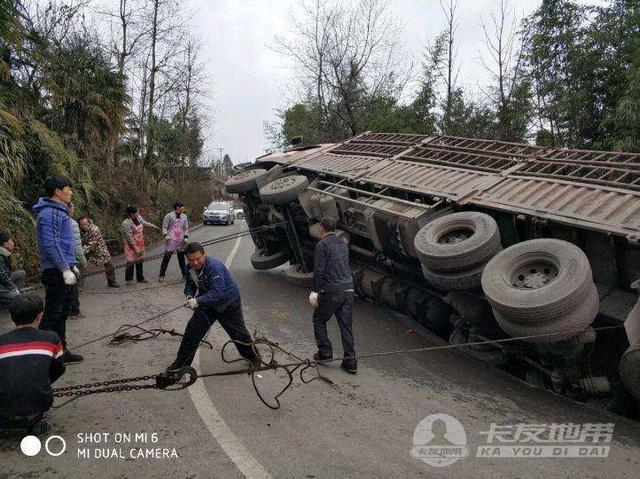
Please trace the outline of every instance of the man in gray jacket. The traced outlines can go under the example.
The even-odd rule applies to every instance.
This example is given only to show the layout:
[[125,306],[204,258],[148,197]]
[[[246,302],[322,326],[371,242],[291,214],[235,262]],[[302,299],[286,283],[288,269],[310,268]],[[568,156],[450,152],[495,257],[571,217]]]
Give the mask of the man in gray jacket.
[[340,331],[344,353],[341,368],[346,371],[353,374],[357,373],[357,364],[352,327],[352,311],[354,295],[354,286],[349,263],[349,254],[348,247],[336,234],[336,219],[329,217],[322,217],[320,233],[323,237],[316,245],[314,257],[313,289],[309,297],[310,304],[315,308],[313,316],[314,334],[319,351],[313,356],[316,361],[325,361],[333,358],[332,346],[328,337],[326,323],[335,314]]
[[80,300],[79,296],[84,284],[84,274],[86,273],[87,261],[82,247],[80,229],[78,223],[74,218],[75,212],[75,207],[73,203],[70,203],[68,208],[73,234],[75,246],[75,252],[74,252],[81,274],[78,280],[77,284],[73,285],[71,293],[69,319],[84,319],[85,315],[80,310]]
[[0,232],[0,305],[7,305],[12,298],[20,294],[26,275],[25,270],[20,270],[12,271],[10,258],[15,247],[15,242],[9,232]]

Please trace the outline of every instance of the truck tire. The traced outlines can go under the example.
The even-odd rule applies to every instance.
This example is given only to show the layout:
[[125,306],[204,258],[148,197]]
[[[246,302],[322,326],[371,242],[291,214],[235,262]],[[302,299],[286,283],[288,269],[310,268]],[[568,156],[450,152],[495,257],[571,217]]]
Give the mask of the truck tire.
[[437,289],[445,291],[462,291],[477,288],[481,285],[482,272],[485,265],[483,264],[462,271],[435,271],[422,264],[423,275],[428,283]]
[[523,341],[539,344],[550,343],[566,340],[576,336],[590,325],[597,314],[599,309],[599,299],[596,287],[593,284],[588,294],[575,309],[562,316],[551,316],[542,321],[515,320],[500,313],[494,311],[494,315],[499,326],[508,334],[513,337],[522,337],[533,336]]
[[287,253],[283,251],[279,251],[270,255],[265,249],[258,249],[251,255],[250,259],[252,266],[257,270],[266,270],[274,268],[287,262],[289,258]]
[[628,391],[636,400],[640,402],[640,345],[636,345],[629,347],[623,355],[619,364],[618,368],[623,384]]
[[499,231],[496,221],[489,215],[477,212],[462,212],[445,215],[432,221],[419,230],[414,240],[414,245],[420,262],[431,270],[442,271],[461,271],[485,263],[498,252],[502,249]]
[[265,185],[259,190],[262,201],[267,204],[276,205],[282,204],[297,200],[298,195],[301,191],[305,190],[309,183],[307,177],[302,175],[292,175],[279,178]]
[[548,322],[550,318],[564,318],[586,301],[590,300],[594,286],[590,264],[586,256],[580,248],[566,241],[546,238],[527,241],[516,244],[500,252],[488,262],[482,275],[482,287],[486,297],[494,312],[509,321],[530,324],[537,322],[541,324]]
[[287,283],[293,286],[304,287],[311,287],[313,282],[313,272],[302,272],[302,265],[298,264],[294,264],[289,268],[285,272],[285,277]]
[[227,193],[242,193],[250,191],[257,188],[256,180],[261,177],[267,174],[268,170],[260,168],[251,169],[243,171],[235,175],[225,182],[225,186]]

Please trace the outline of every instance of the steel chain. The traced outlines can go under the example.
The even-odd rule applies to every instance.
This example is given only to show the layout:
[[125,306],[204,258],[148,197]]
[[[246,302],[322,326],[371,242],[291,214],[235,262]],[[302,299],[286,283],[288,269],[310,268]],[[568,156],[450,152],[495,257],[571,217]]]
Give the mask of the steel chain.
[[54,392],[54,397],[74,397],[78,398],[93,394],[102,393],[119,392],[139,390],[148,389],[156,389],[158,385],[154,384],[146,384],[142,385],[125,385],[109,387],[87,390],[81,390],[62,392]]
[[62,394],[63,391],[74,391],[99,387],[106,386],[113,384],[122,384],[130,382],[135,382],[144,381],[157,378],[157,375],[148,375],[136,377],[119,379],[104,381],[61,387],[53,389],[54,396],[68,396],[72,394]]

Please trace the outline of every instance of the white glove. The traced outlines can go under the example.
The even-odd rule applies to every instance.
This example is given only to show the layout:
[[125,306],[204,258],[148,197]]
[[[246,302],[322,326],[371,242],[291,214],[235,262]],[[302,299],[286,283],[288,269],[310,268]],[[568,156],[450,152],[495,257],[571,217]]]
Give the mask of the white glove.
[[187,301],[184,304],[184,306],[193,310],[194,310],[198,307],[198,303],[196,299],[192,297],[187,297]]
[[319,307],[318,306],[318,293],[314,292],[311,292],[309,296],[309,303],[315,308]]
[[78,266],[73,266],[73,268],[71,270],[76,277],[76,279],[79,279],[81,275],[80,272],[80,270],[76,267]]
[[72,270],[66,270],[62,272],[63,276],[64,284],[69,286],[74,285],[77,283],[77,278],[75,274]]

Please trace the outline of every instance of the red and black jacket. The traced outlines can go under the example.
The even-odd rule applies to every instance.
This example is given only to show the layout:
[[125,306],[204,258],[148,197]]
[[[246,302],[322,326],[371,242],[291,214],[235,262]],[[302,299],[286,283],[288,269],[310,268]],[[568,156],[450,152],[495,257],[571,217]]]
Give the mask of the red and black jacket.
[[65,365],[63,359],[63,346],[57,334],[50,331],[43,331],[30,327],[19,328],[0,336],[0,417],[25,416],[39,414],[48,410],[53,402],[53,396],[51,384],[65,372]]

